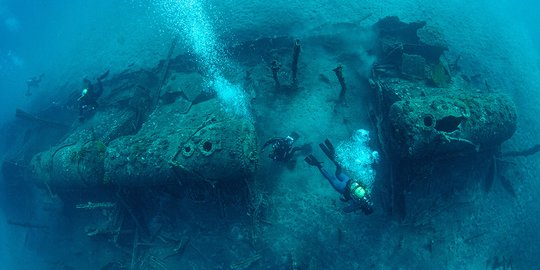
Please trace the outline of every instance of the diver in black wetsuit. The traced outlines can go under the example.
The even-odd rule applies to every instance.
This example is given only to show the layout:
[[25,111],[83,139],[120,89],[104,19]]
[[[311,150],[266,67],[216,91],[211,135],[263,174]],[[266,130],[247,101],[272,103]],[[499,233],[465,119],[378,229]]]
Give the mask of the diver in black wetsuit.
[[273,138],[269,140],[262,146],[263,151],[267,146],[271,145],[273,151],[268,155],[272,160],[277,161],[288,162],[293,156],[296,151],[308,149],[310,146],[308,143],[300,147],[293,147],[294,142],[301,136],[297,133],[293,131],[289,136],[282,138],[284,137]]
[[31,96],[32,95],[31,90],[31,88],[39,88],[39,85],[44,75],[43,73],[38,76],[33,77],[29,79],[26,81],[27,87],[27,91],[25,95],[27,96]]
[[346,174],[342,172],[342,168],[335,160],[335,150],[330,141],[327,138],[324,143],[319,144],[321,149],[336,166],[336,170],[334,175],[325,170],[320,162],[311,154],[304,159],[310,165],[317,167],[322,174],[330,183],[336,191],[343,195],[340,199],[345,202],[350,202],[349,206],[343,208],[344,212],[349,213],[360,209],[367,215],[373,213],[373,205],[371,201],[370,194],[366,187],[360,182],[349,178]]
[[79,105],[79,116],[80,122],[84,120],[84,110],[92,111],[98,106],[97,99],[102,95],[103,91],[102,80],[109,75],[109,69],[103,74],[97,78],[97,85],[92,84],[92,82],[86,78],[83,79],[83,88],[81,95],[78,99]]

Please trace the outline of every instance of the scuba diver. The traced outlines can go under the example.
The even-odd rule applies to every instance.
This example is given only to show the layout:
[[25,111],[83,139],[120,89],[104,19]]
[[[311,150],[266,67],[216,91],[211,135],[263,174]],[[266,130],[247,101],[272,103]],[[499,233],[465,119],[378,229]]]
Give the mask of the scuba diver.
[[373,213],[373,204],[371,201],[370,194],[368,190],[361,182],[351,179],[342,171],[342,167],[335,161],[335,151],[334,147],[330,141],[327,138],[324,143],[319,144],[320,148],[335,165],[336,169],[334,176],[323,168],[322,163],[319,161],[311,154],[304,159],[310,165],[317,167],[324,177],[328,180],[335,190],[342,194],[342,198],[339,199],[344,202],[350,202],[350,205],[343,208],[344,212],[349,213],[360,209],[366,215]]
[[25,95],[26,96],[30,96],[32,95],[31,90],[31,88],[39,88],[39,85],[44,75],[44,73],[43,73],[38,76],[33,77],[29,79],[26,81],[27,87],[27,91]]
[[271,145],[273,151],[268,155],[272,160],[277,161],[288,162],[293,156],[296,151],[309,149],[311,145],[307,144],[300,147],[293,147],[294,142],[301,136],[295,132],[291,132],[290,136],[284,137],[279,137],[270,139],[263,145],[262,150],[264,150],[267,146]]
[[83,89],[81,95],[78,99],[79,105],[79,120],[84,122],[84,111],[86,110],[90,111],[94,110],[98,106],[97,99],[101,96],[103,92],[103,88],[101,80],[107,77],[109,73],[109,69],[107,71],[97,78],[97,84],[95,85],[89,80],[85,77],[83,80]]

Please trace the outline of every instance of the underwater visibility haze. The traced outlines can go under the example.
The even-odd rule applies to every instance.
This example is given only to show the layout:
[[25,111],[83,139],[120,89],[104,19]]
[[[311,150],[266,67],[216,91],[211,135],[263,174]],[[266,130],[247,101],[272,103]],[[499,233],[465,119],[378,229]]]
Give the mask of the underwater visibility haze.
[[539,269],[540,235],[536,229],[540,219],[540,136],[540,29],[540,4],[530,0],[476,1],[363,1],[153,0],[81,1],[0,0],[0,155],[2,163],[0,179],[0,269],[420,269]]

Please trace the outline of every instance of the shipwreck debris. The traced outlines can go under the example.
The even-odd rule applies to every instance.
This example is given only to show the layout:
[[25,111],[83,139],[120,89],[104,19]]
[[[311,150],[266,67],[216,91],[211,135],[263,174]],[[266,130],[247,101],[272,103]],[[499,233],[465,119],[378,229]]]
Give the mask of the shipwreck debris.
[[[68,188],[87,188],[115,184],[128,187],[153,186],[176,183],[183,182],[202,180],[216,181],[220,179],[224,181],[243,179],[253,174],[257,160],[254,125],[246,119],[228,117],[215,98],[192,106],[187,115],[174,103],[159,106],[145,121],[135,135],[117,136],[125,125],[110,126],[108,131],[104,130],[101,136],[109,139],[93,139],[85,128],[67,138],[63,144],[67,146],[42,152],[35,156],[32,162],[34,177],[40,184],[46,184],[55,190],[62,190]],[[85,135],[91,140],[83,143],[70,143]],[[200,129],[191,123],[204,122],[214,119]],[[104,126],[120,122],[111,120],[110,122],[103,122]],[[115,118],[115,113],[102,119]]]
[[280,89],[281,85],[279,79],[278,74],[281,68],[281,64],[276,60],[273,60],[271,64],[271,67],[272,75],[275,85],[275,89],[278,90]]
[[22,109],[17,108],[16,111],[15,115],[17,118],[37,123],[45,125],[49,127],[56,128],[67,128],[70,126],[69,125],[45,119],[40,118],[22,110]]
[[338,101],[341,103],[345,101],[345,96],[347,88],[343,74],[343,67],[340,63],[340,65],[333,69],[340,84],[341,88]]
[[231,264],[229,269],[234,270],[240,270],[249,269],[251,266],[262,258],[262,255],[258,254],[256,254],[236,263]]
[[48,229],[49,227],[49,226],[38,224],[33,223],[29,222],[23,222],[11,220],[9,220],[6,222],[10,225],[31,229]]
[[395,151],[401,158],[417,158],[431,156],[443,156],[454,153],[475,152],[492,149],[511,137],[516,129],[517,116],[515,106],[507,96],[500,94],[473,94],[464,92],[444,96],[440,95],[412,98],[396,102],[390,107],[389,118],[392,128],[392,144]]
[[297,77],[298,67],[298,62],[301,49],[300,42],[300,41],[301,40],[297,39],[294,44],[293,49],[293,56],[291,69],[292,79],[292,86],[295,90],[298,86],[298,81]]

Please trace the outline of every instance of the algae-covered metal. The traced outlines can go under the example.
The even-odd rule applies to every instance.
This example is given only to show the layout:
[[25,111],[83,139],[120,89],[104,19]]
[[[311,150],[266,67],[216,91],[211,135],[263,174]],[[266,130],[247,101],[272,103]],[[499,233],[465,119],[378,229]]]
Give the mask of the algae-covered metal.
[[201,181],[213,183],[243,179],[253,174],[256,163],[256,149],[255,130],[253,124],[248,119],[233,117],[221,110],[220,105],[216,100],[212,99],[193,106],[187,114],[181,114],[182,107],[175,103],[160,107],[154,112],[136,135],[119,138],[109,145],[105,161],[105,181],[127,186],[136,186],[168,184],[178,182]]
[[[179,95],[170,95],[154,108],[123,106],[130,103],[123,101],[129,88],[123,87],[115,93],[123,98],[115,105],[98,110],[95,115],[79,126],[65,139],[58,145],[36,155],[31,162],[33,177],[38,183],[56,190],[76,188],[90,188],[106,185],[117,185],[127,187],[144,187],[200,181],[212,184],[222,182],[243,180],[253,175],[257,161],[257,152],[255,128],[250,119],[238,117],[225,112],[217,100],[209,95],[204,95],[198,90],[201,86],[187,85],[200,75],[195,73],[191,76],[177,76],[175,82],[185,86],[175,88]],[[139,85],[132,87],[138,89],[136,98],[131,96],[128,100],[143,99],[139,104],[147,104],[147,100],[153,100],[153,95],[138,95],[150,89]],[[190,94],[196,90],[198,94]]]
[[399,157],[404,158],[420,158],[432,156],[434,157],[493,148],[512,136],[516,129],[516,111],[514,103],[505,95],[491,93],[475,94],[463,92],[446,95],[440,95],[420,97],[403,100],[394,103],[390,108],[389,115],[392,131],[392,145]]

